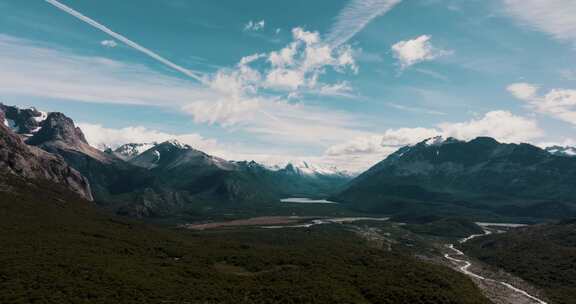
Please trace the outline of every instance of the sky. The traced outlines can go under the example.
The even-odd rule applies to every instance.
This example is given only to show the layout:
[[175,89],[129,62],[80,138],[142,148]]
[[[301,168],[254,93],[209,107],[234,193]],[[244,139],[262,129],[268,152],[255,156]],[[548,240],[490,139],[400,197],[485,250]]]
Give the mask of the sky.
[[0,102],[66,113],[81,127],[90,143],[99,148],[112,147],[131,142],[159,142],[174,138],[217,156],[233,160],[254,160],[269,164],[303,160],[356,172],[366,169],[399,148],[435,136],[454,137],[464,140],[486,135],[510,143],[526,142],[538,145],[576,145],[576,8],[574,0],[336,0],[244,1],[222,0],[198,1],[188,0],[126,1],[103,0],[0,0]]

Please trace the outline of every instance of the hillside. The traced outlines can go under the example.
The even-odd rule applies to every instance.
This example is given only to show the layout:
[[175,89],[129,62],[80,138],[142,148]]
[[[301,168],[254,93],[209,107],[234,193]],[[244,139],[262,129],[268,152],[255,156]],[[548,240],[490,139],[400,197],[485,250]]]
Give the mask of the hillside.
[[554,303],[563,304],[573,303],[576,298],[576,246],[576,220],[569,220],[554,224],[548,224],[514,229],[506,233],[492,235],[474,240],[463,245],[464,250],[468,255],[473,256],[488,264],[498,267],[518,276],[544,290],[549,298],[554,300]]
[[540,148],[527,144],[502,144],[491,138],[482,137],[469,141],[436,138],[428,140],[415,145],[402,148],[352,181],[345,190],[333,198],[358,210],[390,214],[437,214],[453,216],[464,216],[480,218],[562,218],[576,215],[576,158],[554,155]]
[[[40,149],[26,145],[23,139],[14,133],[4,124],[0,123],[0,172],[6,178],[14,177],[38,179],[41,179],[65,185],[69,189],[89,200],[93,199],[91,189],[88,180],[75,170],[68,165],[62,158],[44,151]],[[8,121],[8,119],[0,107],[0,122]],[[8,126],[14,123],[7,123]]]
[[165,230],[100,214],[92,205],[73,194],[53,184],[10,179],[5,181],[10,187],[0,189],[0,240],[3,244],[0,250],[0,302],[5,303],[187,303],[471,303],[488,303],[468,278],[447,268],[418,261],[410,257],[369,248],[353,234],[337,227],[325,226],[308,232],[304,230],[251,230],[196,232]]

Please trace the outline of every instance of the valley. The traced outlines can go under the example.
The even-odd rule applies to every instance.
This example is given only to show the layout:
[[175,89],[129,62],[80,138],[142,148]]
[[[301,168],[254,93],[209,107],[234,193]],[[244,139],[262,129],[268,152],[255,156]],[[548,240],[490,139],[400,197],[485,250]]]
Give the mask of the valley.
[[[12,302],[42,299],[48,303],[85,301],[91,303],[162,301],[201,303],[420,303],[564,304],[571,293],[572,273],[566,274],[551,288],[539,274],[568,268],[574,230],[561,230],[562,256],[553,263],[547,261],[547,251],[530,251],[514,248],[515,256],[492,244],[519,246],[505,238],[549,226],[533,225],[572,216],[570,180],[576,158],[521,145],[501,144],[486,137],[467,142],[437,139],[402,148],[358,177],[333,169],[328,171],[306,163],[274,167],[251,161],[230,161],[215,157],[174,140],[158,143],[129,144],[103,151],[90,146],[79,128],[66,115],[2,106],[13,123],[1,125],[0,182],[0,215],[3,227],[0,237],[6,246],[0,253],[1,301]],[[553,175],[560,183],[535,185],[524,170],[528,158],[543,180]],[[520,261],[531,261],[531,257],[518,256],[528,252],[536,254],[541,273],[524,272]],[[499,188],[512,172],[519,174],[514,186],[518,194]],[[484,183],[481,187],[455,181],[439,181],[448,175]],[[470,158],[468,150],[485,151],[482,155]],[[553,190],[556,196],[544,199]]]
[[[336,303],[417,303],[422,300],[437,303],[489,303],[465,276],[442,266],[419,260],[407,253],[410,247],[396,247],[391,251],[383,250],[378,246],[367,246],[364,240],[358,237],[358,230],[347,225],[316,225],[306,229],[268,229],[244,227],[198,231],[162,228],[134,221],[113,217],[99,212],[72,193],[51,184],[35,183],[31,184],[14,179],[2,182],[13,189],[0,197],[0,238],[4,245],[0,251],[0,301],[7,303],[38,301],[49,303],[87,302],[94,303],[120,303],[163,302],[268,303],[272,302],[293,303],[305,302]],[[375,239],[371,238],[368,244],[374,244]],[[43,200],[36,199],[41,193]]]
[[97,0],[0,0],[0,304],[576,304],[576,0],[247,0]]
[[[444,254],[444,257],[455,264],[460,271],[473,278],[480,288],[482,288],[495,303],[510,304],[548,304],[545,301],[511,284],[506,281],[502,281],[490,278],[483,276],[485,272],[492,277],[502,277],[502,274],[498,274],[490,273],[490,271],[482,268],[477,265],[473,265],[469,258],[461,251],[455,248],[455,244],[448,244],[447,247],[451,252]],[[472,235],[457,242],[460,244],[464,244],[477,238],[490,235],[495,231],[489,228],[485,228],[485,234]],[[476,274],[469,269],[480,269],[483,273],[483,275]],[[518,285],[519,280],[509,276],[505,279],[509,280],[513,279]],[[507,225],[504,227],[510,227],[510,225],[503,224],[498,226]],[[495,233],[503,233],[497,231]],[[521,284],[526,285],[526,283]]]

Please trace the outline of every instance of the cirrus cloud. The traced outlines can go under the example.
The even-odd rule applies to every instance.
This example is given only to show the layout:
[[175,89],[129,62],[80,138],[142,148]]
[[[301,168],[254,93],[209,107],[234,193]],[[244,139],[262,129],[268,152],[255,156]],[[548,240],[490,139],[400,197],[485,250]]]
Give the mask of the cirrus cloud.
[[337,47],[345,43],[361,31],[374,19],[385,14],[391,10],[403,0],[352,0],[347,5],[339,14],[327,37],[327,42],[333,47]]
[[575,42],[576,40],[576,12],[576,2],[569,0],[503,0],[505,8],[505,12],[517,20],[522,25],[547,33],[556,39]]

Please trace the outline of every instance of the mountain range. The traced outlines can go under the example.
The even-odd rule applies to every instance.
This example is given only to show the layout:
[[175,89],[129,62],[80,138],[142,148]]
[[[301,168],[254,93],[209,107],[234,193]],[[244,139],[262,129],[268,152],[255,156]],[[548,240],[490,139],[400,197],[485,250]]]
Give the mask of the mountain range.
[[101,151],[89,145],[83,133],[70,118],[61,113],[46,113],[33,109],[23,109],[2,105],[0,109],[5,115],[3,132],[20,141],[21,145],[62,159],[73,169],[82,174],[89,183],[94,198],[98,204],[119,214],[140,217],[167,217],[185,215],[194,216],[224,210],[242,210],[257,209],[264,205],[277,204],[280,198],[295,196],[325,197],[334,193],[351,179],[350,175],[334,170],[326,170],[306,164],[299,166],[290,163],[283,167],[264,166],[253,161],[234,162],[215,157],[174,140],[158,143],[130,143],[111,150]]
[[528,144],[504,144],[486,136],[467,141],[437,137],[400,149],[357,177],[333,168],[327,169],[307,163],[288,163],[282,166],[270,166],[251,161],[230,161],[216,157],[174,140],[157,143],[129,143],[113,149],[99,150],[89,145],[83,133],[70,118],[61,113],[47,113],[33,109],[21,109],[0,104],[3,125],[0,129],[4,143],[0,160],[7,171],[25,176],[40,176],[62,183],[106,209],[121,215],[158,218],[201,217],[212,214],[257,212],[278,206],[279,199],[289,197],[329,198],[352,211],[375,214],[396,215],[402,217],[430,215],[466,216],[484,219],[510,218],[543,219],[576,216],[576,148],[556,146],[544,149]]

